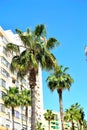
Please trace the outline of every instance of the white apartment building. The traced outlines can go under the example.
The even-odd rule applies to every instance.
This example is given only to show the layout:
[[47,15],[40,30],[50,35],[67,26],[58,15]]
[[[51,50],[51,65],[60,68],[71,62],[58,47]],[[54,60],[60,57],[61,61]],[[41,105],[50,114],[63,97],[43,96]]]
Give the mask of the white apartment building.
[[[5,30],[7,31],[3,30],[0,26],[0,130],[11,130],[11,109],[9,109],[5,107],[3,102],[2,97],[5,92],[5,89],[3,88],[10,89],[8,88],[15,85],[18,86],[21,90],[21,86],[23,90],[25,88],[30,89],[29,84],[27,79],[27,75],[24,79],[21,80],[23,81],[17,80],[16,74],[13,75],[10,70],[10,65],[12,56],[8,53],[6,52],[5,48],[6,44],[10,43],[8,42],[19,44],[21,44],[21,40],[19,38],[17,34],[15,34],[10,30]],[[37,120],[41,120],[39,121],[43,122],[43,101],[42,84],[42,77],[41,68],[39,65],[39,72],[37,78],[36,95],[37,99],[36,97],[36,110]],[[20,108],[15,108],[15,120],[14,118],[15,123],[14,124],[15,130],[21,130],[23,128],[25,129],[26,126],[24,125],[26,124],[25,121],[25,112],[23,108],[22,113],[21,115],[21,108],[19,107]],[[30,130],[31,117],[30,119],[31,108],[29,108],[29,116],[28,125],[29,123],[28,129]],[[21,117],[22,115],[22,119],[23,119],[21,123]]]

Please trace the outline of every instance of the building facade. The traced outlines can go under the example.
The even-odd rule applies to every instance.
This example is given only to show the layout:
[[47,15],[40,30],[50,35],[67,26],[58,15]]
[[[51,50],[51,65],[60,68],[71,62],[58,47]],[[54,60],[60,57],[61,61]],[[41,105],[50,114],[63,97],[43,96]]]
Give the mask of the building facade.
[[[11,87],[15,85],[19,87],[19,89],[30,89],[28,80],[27,76],[22,79],[21,81],[17,79],[16,73],[14,74],[11,73],[10,69],[10,65],[12,57],[11,54],[7,53],[5,48],[6,46],[9,42],[14,43],[21,44],[21,41],[18,35],[13,33],[11,30],[4,31],[0,26],[0,130],[11,130],[12,126],[11,127],[12,122],[11,117],[11,110],[10,108],[6,108],[4,105],[2,98],[5,92],[5,89],[9,89],[9,87]],[[39,65],[39,72],[37,78],[36,95],[36,114],[37,120],[41,120],[39,121],[43,122],[43,102],[42,85],[42,79],[41,68]],[[15,130],[19,130],[24,129],[26,128],[25,115],[25,108],[17,107],[19,108],[15,108],[14,115],[14,124]],[[28,130],[30,130],[31,118],[31,109],[29,106],[29,115],[28,126]]]

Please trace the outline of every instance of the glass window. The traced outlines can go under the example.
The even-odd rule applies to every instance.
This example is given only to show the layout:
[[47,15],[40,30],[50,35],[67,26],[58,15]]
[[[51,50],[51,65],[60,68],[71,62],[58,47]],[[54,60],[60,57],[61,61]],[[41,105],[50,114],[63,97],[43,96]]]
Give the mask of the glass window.
[[19,87],[19,83],[16,79],[15,85],[18,87]]
[[10,128],[10,125],[6,124],[6,126],[7,130]]
[[29,123],[31,123],[31,117],[29,117]]
[[0,124],[1,126],[5,126],[6,124],[6,119],[2,117],[0,117]]
[[55,114],[55,119],[57,122],[58,118],[58,115]]
[[0,98],[4,98],[3,97],[5,94],[5,92],[1,91],[0,92]]
[[25,116],[26,115],[22,114],[22,119],[25,120]]
[[22,106],[21,108],[24,112],[26,108],[25,107],[25,106]]
[[22,79],[22,83],[26,85],[26,80],[24,79]]
[[10,120],[8,119],[6,119],[6,128],[10,128]]
[[6,86],[6,81],[2,79],[0,79],[0,85],[5,88]]
[[1,68],[1,74],[4,75],[7,79],[9,77],[9,73],[3,68]]
[[14,112],[14,116],[17,118],[19,118],[19,112],[15,110]]
[[3,36],[2,35],[2,40],[6,45],[8,43],[7,39]]
[[0,104],[0,111],[5,113],[5,108],[4,104]]
[[2,52],[6,55],[4,56],[10,57],[10,54],[7,52],[5,47],[3,45]]
[[3,57],[2,56],[1,62],[7,67],[11,66],[10,65],[10,63]]
[[14,130],[19,130],[20,128],[20,124],[19,123],[14,121]]

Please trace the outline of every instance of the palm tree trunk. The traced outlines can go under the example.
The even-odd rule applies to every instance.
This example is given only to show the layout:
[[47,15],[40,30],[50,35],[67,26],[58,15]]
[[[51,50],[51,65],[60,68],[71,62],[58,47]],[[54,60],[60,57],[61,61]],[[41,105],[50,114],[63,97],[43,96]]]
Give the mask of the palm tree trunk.
[[74,122],[72,120],[72,130],[74,130]]
[[36,126],[35,113],[35,88],[32,89],[31,87],[31,130],[35,130]]
[[23,129],[23,114],[22,105],[21,108],[21,129]]
[[28,130],[28,107],[26,105],[26,115],[25,113],[26,117],[26,130]]
[[59,89],[57,91],[59,95],[59,101],[60,107],[60,111],[61,123],[61,130],[64,130],[64,122],[63,109],[62,96],[62,91],[63,90]]
[[50,130],[50,121],[48,121],[48,129]]
[[12,107],[12,130],[14,130],[14,107]]
[[36,106],[35,101],[35,93],[36,79],[36,73],[34,68],[32,68],[29,72],[29,82],[31,90],[31,130],[35,130],[36,128],[36,119],[35,106]]

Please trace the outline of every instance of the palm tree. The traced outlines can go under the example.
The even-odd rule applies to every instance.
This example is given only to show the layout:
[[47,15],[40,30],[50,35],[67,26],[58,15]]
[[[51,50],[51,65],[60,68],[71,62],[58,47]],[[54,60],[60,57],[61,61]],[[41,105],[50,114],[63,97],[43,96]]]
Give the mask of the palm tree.
[[44,130],[43,126],[42,128],[42,123],[41,122],[37,122],[36,129],[37,130]]
[[83,108],[81,108],[79,109],[80,117],[79,121],[80,127],[80,129],[83,130],[83,126],[84,118],[85,114],[84,113]]
[[14,108],[20,105],[19,96],[19,91],[17,87],[9,87],[9,90],[6,90],[6,93],[3,97],[4,105],[7,107],[11,107],[12,111],[12,130],[14,130]]
[[47,110],[45,114],[44,112],[44,118],[48,121],[48,125],[49,129],[50,130],[50,122],[52,119],[53,121],[55,116],[52,112],[52,110]]
[[[28,75],[29,83],[31,90],[31,110],[32,108],[31,115],[31,130],[35,130],[36,125],[35,106],[35,91],[36,81],[36,77],[38,73],[38,69],[39,63],[43,69],[50,70],[56,67],[57,62],[55,57],[54,56],[49,50],[55,47],[55,45],[59,45],[58,41],[54,38],[49,38],[47,41],[46,36],[46,30],[44,25],[37,25],[34,31],[32,31],[29,29],[27,29],[27,31],[25,33],[20,30],[16,29],[17,34],[18,32],[19,38],[22,40],[21,45],[19,45],[11,43],[7,44],[7,45],[6,49],[13,54],[16,54],[13,57],[11,64],[11,71],[13,71],[13,73],[16,69],[19,77],[21,74],[21,76]],[[16,53],[13,53],[14,52]]]
[[61,120],[61,124],[62,130],[64,130],[64,121],[63,110],[62,95],[62,91],[66,89],[68,89],[69,90],[71,85],[73,81],[73,80],[69,74],[65,74],[67,73],[65,72],[68,68],[67,67],[62,70],[62,66],[59,67],[58,65],[58,69],[57,67],[56,71],[54,71],[54,73],[49,76],[48,76],[47,80],[48,84],[48,88],[49,87],[51,91],[57,90],[59,97],[60,111]]
[[20,94],[20,102],[21,106],[25,107],[26,108],[25,112],[26,122],[26,130],[27,130],[28,122],[28,106],[32,105],[31,104],[30,91],[26,89],[24,90],[22,90]]
[[87,120],[84,119],[83,124],[83,126],[84,130],[87,130]]
[[[67,108],[65,112],[65,118],[64,116],[65,121],[71,122],[72,126],[72,130],[75,130],[75,128],[74,124],[77,122],[78,123],[79,122],[81,126],[82,120],[82,112],[83,112],[81,107],[80,109],[80,105],[77,103],[76,103],[72,105],[71,106],[68,110]],[[82,130],[81,127],[80,129]]]

